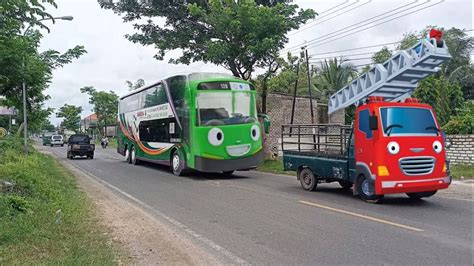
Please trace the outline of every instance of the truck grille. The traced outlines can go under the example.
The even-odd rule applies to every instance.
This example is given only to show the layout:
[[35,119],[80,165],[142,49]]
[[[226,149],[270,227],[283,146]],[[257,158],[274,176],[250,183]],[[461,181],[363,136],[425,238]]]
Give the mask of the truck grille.
[[407,158],[401,158],[399,161],[400,168],[405,175],[424,175],[429,174],[433,171],[435,163],[435,159],[432,157],[409,157]]

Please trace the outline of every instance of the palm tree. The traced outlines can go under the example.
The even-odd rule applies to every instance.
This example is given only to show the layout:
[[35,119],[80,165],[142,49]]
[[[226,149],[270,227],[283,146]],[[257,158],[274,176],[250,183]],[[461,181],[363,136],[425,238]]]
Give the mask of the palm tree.
[[320,63],[320,67],[318,67],[317,72],[315,79],[316,86],[319,91],[321,95],[321,98],[326,100],[329,99],[330,95],[334,93],[338,90],[345,86],[350,81],[358,75],[357,69],[353,64],[348,62],[348,60],[333,58],[335,59],[325,60]]

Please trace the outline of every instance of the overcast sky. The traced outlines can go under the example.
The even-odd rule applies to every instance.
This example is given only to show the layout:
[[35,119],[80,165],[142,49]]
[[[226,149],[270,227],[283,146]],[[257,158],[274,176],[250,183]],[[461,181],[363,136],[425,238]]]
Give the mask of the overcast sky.
[[[51,33],[46,35],[41,44],[41,50],[54,49],[62,52],[77,45],[84,45],[88,53],[73,63],[55,71],[52,84],[46,92],[51,98],[46,105],[55,109],[67,104],[83,106],[83,117],[92,113],[87,96],[80,93],[79,89],[84,86],[93,86],[100,90],[114,90],[119,96],[127,93],[126,80],[136,81],[141,78],[149,84],[164,76],[189,71],[226,71],[221,68],[201,63],[196,63],[189,66],[168,64],[167,60],[159,61],[153,58],[155,51],[153,47],[144,47],[138,44],[134,44],[125,39],[125,34],[134,32],[132,25],[123,23],[121,17],[108,10],[102,10],[96,0],[56,0],[58,8],[49,8],[48,12],[56,16],[70,15],[74,17],[73,21],[57,21],[55,25],[50,25]],[[318,46],[309,49],[309,54],[316,54],[392,42],[400,40],[404,32],[421,30],[427,25],[438,25],[446,28],[455,27],[465,29],[472,29],[473,19],[472,0],[420,0],[416,1],[358,0],[341,1],[297,0],[293,2],[304,8],[312,8],[321,15],[314,21],[310,21],[303,31],[289,33],[290,41],[286,48],[297,46],[306,41],[310,42],[317,38],[325,38],[309,44]],[[318,57],[344,55],[376,51],[380,48],[370,48],[368,49],[313,56]],[[375,27],[335,40],[341,36],[364,29],[371,26]],[[358,27],[348,27],[354,24],[375,17]],[[56,126],[61,120],[52,115],[51,120]],[[367,63],[367,59],[353,62],[357,64]],[[176,56],[178,52],[169,52],[168,57]],[[390,19],[395,20],[379,25],[375,25]],[[338,35],[333,33],[347,27]],[[352,58],[370,57],[366,56],[352,56]],[[415,13],[396,18],[411,12]]]

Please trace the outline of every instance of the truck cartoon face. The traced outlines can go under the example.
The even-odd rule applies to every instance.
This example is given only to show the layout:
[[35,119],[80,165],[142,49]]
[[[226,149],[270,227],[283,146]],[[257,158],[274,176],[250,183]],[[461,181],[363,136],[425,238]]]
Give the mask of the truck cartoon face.
[[359,107],[357,113],[355,129],[355,156],[356,164],[366,166],[374,180],[375,194],[382,194],[425,191],[447,188],[450,182],[447,171],[444,141],[432,108],[428,105],[418,103],[411,98],[408,102],[402,103],[375,102]]

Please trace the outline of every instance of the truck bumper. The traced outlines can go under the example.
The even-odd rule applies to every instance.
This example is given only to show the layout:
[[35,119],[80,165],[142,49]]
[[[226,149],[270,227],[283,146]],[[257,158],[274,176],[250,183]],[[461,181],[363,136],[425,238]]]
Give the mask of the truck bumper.
[[388,181],[388,180],[379,181],[380,185],[379,189],[376,188],[376,194],[382,195],[385,194],[410,193],[417,192],[423,192],[444,189],[448,188],[451,182],[451,176],[447,176],[445,177],[427,179],[407,180]]
[[204,158],[199,156],[195,156],[195,165],[194,169],[203,172],[218,172],[238,170],[246,170],[256,168],[262,161],[263,163],[264,155],[263,149],[257,153],[251,156],[243,158],[235,159],[223,160]]

